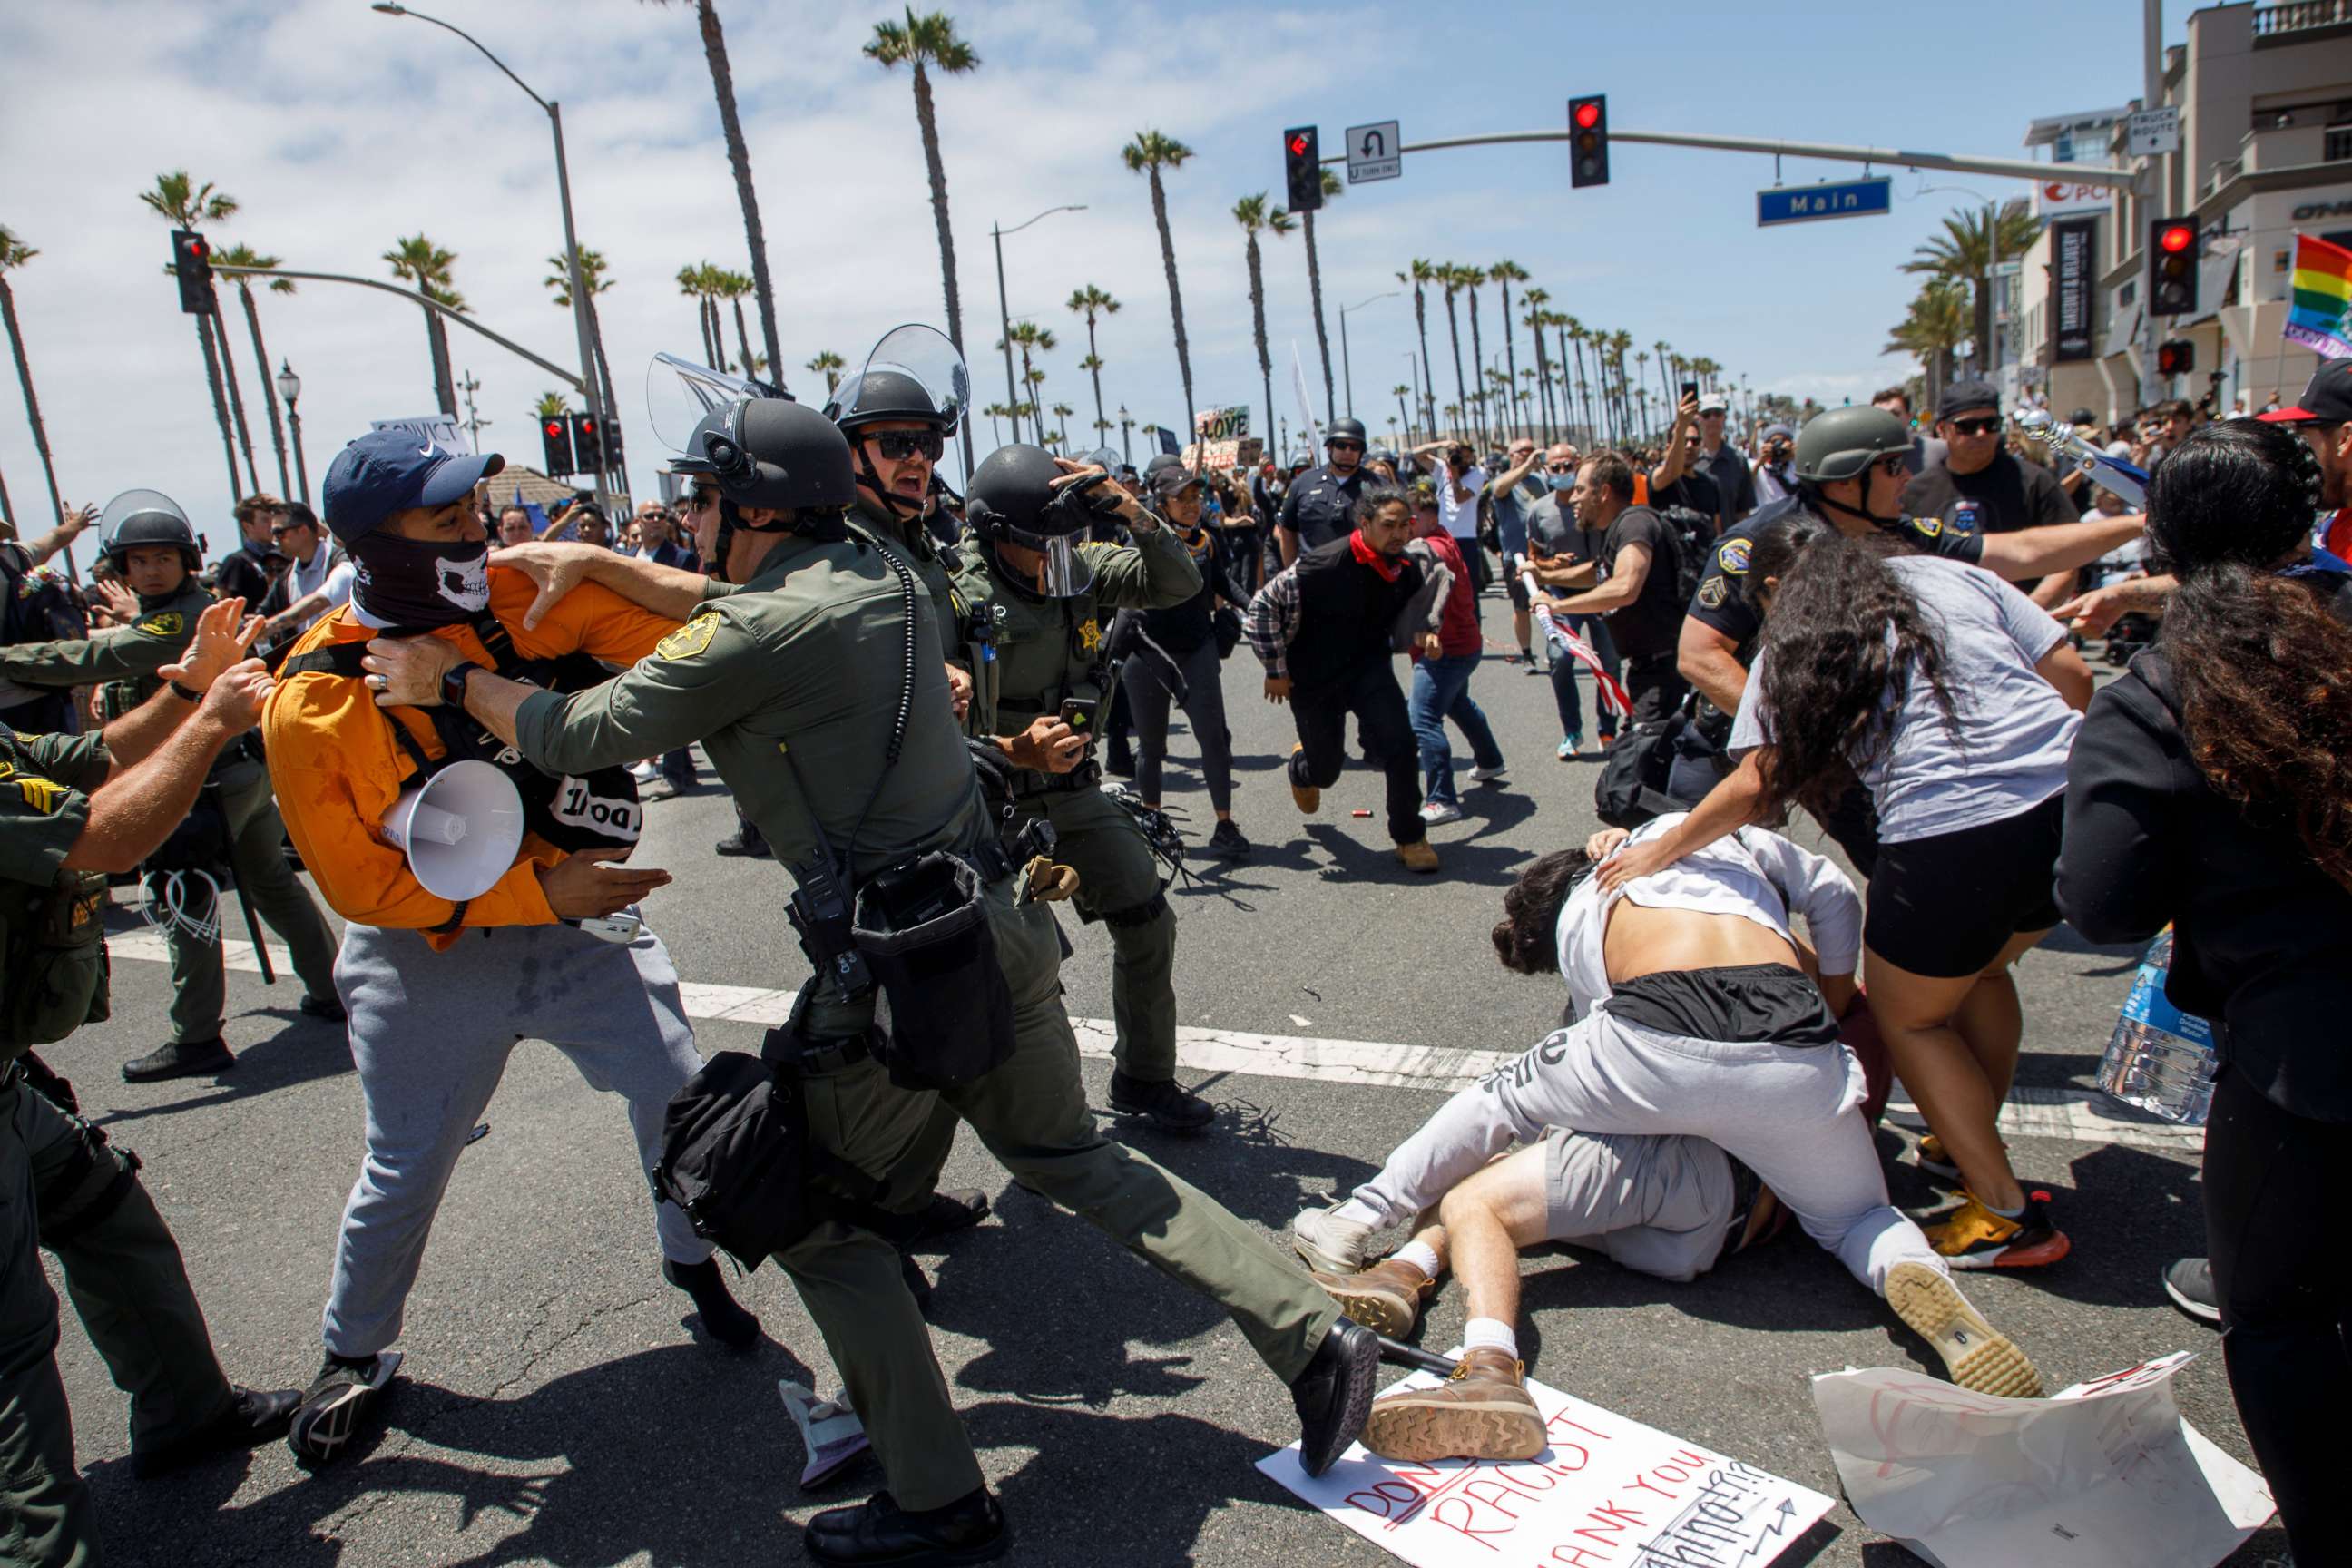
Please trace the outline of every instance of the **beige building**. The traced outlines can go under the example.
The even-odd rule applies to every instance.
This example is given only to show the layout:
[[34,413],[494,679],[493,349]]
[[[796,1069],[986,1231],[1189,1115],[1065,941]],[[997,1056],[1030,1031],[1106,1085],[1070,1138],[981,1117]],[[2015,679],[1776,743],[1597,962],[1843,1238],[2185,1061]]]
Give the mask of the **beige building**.
[[[2021,267],[2015,322],[2016,383],[2040,385],[2060,413],[2085,405],[2110,420],[2139,406],[2147,228],[2158,217],[2186,217],[2197,223],[2203,243],[2196,315],[2158,320],[2158,340],[2189,343],[2194,368],[2162,381],[2160,395],[2197,400],[2212,392],[2219,410],[2263,408],[2274,395],[2289,402],[2308,380],[2317,356],[2281,336],[2296,232],[2352,246],[2352,0],[2210,5],[2189,15],[2187,41],[2166,49],[2162,103],[2179,110],[2179,150],[2155,158],[2159,199],[2153,208],[2130,191],[2060,201]],[[2101,130],[2094,114],[2038,122],[2029,142],[2055,124],[2081,158],[2126,164],[2125,111],[2100,111],[2115,118]],[[2083,243],[2065,219],[2087,220],[2095,258],[2088,321],[2081,321],[2083,300],[2059,298],[2060,245]],[[2063,153],[2059,135],[2044,135],[2054,153]],[[2093,342],[2085,354],[2079,333],[2087,329]],[[2084,357],[2061,357],[2062,342]]]

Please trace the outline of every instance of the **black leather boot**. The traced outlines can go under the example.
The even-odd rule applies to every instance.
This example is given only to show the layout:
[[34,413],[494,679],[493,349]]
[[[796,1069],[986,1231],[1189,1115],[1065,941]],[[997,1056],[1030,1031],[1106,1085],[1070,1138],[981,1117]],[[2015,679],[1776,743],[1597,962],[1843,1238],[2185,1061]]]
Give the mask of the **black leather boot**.
[[986,1562],[1003,1555],[1012,1542],[1009,1526],[995,1498],[983,1486],[954,1502],[929,1510],[902,1510],[886,1489],[860,1505],[819,1512],[805,1526],[804,1542],[811,1557],[823,1564],[961,1564]]

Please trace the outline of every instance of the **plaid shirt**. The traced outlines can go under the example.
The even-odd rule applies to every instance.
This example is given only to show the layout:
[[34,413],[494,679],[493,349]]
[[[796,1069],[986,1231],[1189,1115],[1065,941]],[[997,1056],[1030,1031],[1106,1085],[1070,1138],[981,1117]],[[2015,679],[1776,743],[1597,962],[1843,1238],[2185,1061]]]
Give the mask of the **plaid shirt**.
[[1251,646],[1265,668],[1269,679],[1287,679],[1286,650],[1297,636],[1300,606],[1300,595],[1296,565],[1279,572],[1252,598],[1248,608],[1245,631]]

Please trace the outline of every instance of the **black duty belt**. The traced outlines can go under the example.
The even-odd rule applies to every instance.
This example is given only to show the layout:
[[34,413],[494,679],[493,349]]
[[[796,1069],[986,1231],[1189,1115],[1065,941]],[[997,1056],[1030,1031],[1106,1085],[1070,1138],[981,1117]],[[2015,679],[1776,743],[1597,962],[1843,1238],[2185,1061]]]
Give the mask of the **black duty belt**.
[[1017,770],[1011,788],[1015,800],[1025,800],[1046,795],[1069,793],[1096,786],[1101,779],[1101,767],[1097,762],[1089,759],[1066,773],[1052,773],[1028,769]]
[[869,1058],[871,1054],[868,1039],[861,1035],[827,1045],[801,1049],[790,1058],[797,1068],[805,1073],[823,1074],[835,1072]]

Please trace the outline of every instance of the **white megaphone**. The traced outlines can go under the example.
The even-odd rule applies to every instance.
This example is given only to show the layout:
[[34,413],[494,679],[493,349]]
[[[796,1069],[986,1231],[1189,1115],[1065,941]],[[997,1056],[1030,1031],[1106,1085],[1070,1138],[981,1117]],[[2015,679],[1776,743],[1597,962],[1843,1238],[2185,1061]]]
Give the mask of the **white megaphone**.
[[385,837],[406,854],[412,872],[430,894],[455,901],[469,900],[489,890],[511,867],[524,831],[525,816],[520,795],[510,779],[487,761],[467,760],[449,764],[421,784],[404,790],[380,826]]

